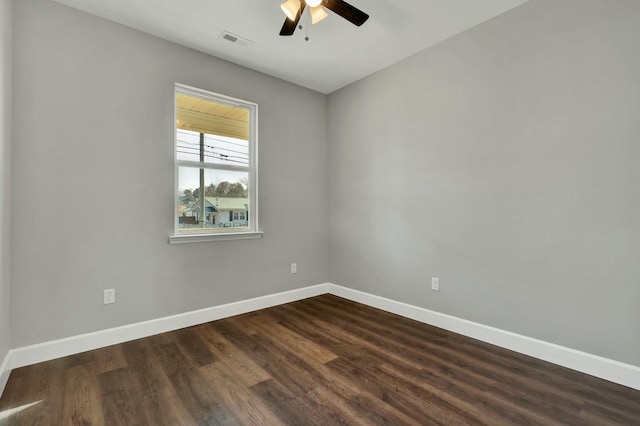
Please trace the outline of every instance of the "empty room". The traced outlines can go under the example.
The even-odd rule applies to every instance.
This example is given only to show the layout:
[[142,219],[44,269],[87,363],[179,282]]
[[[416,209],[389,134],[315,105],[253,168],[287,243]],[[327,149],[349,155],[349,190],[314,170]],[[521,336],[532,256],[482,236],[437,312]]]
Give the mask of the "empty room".
[[0,425],[405,425],[640,425],[640,1],[636,0],[0,0]]

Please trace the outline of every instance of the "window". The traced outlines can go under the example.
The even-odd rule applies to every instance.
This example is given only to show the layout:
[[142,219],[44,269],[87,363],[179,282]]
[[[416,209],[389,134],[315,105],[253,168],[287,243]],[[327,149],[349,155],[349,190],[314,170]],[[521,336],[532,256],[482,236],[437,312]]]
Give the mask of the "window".
[[175,84],[175,191],[176,195],[175,212],[175,232],[170,238],[171,243],[251,238],[260,238],[262,234],[258,226],[257,179],[257,105],[252,103],[182,85]]

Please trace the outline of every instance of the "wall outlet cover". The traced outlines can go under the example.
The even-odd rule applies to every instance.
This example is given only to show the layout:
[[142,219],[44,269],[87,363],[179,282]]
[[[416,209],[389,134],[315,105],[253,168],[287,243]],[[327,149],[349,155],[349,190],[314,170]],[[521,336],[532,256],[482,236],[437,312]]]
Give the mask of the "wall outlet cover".
[[115,289],[105,289],[104,292],[104,296],[103,303],[106,304],[111,304],[115,303]]
[[431,287],[433,291],[439,291],[440,289],[439,278],[436,277],[432,277],[431,283]]

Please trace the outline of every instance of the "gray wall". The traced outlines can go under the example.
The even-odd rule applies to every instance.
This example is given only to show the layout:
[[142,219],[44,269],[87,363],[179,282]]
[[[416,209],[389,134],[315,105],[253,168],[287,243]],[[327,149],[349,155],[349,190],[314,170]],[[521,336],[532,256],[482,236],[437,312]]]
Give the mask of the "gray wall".
[[[640,2],[628,0],[534,0],[329,96],[330,226],[330,278],[332,282],[640,366],[640,260],[640,48]],[[441,277],[441,292],[430,291],[431,276]]]
[[[328,281],[328,190],[327,100],[325,96],[48,1],[24,0],[15,3],[14,40],[14,129],[12,196],[12,347],[17,347],[321,283]],[[173,226],[173,89],[175,81],[259,103],[261,226],[266,235],[260,240],[174,245],[166,243]],[[116,288],[116,304],[103,306],[102,289]],[[289,264],[298,262],[298,273],[291,276]],[[296,120],[288,120],[294,111]]]
[[[11,106],[12,34],[12,0],[0,0],[0,364],[10,348],[10,269],[10,249],[10,181],[11,129]],[[0,388],[2,385],[2,379],[0,379]]]
[[[333,282],[640,366],[639,309],[640,195],[639,143],[640,76],[640,3],[633,1],[535,0],[327,97],[47,1],[25,0],[15,3],[14,40],[11,273],[12,348],[323,282]],[[173,226],[172,102],[175,81],[260,103],[260,197],[263,240],[169,246],[166,240]],[[8,245],[2,255],[0,357],[8,349]],[[4,80],[2,90],[3,185],[7,185],[10,85]],[[116,287],[117,304],[102,306],[102,289]],[[3,78],[11,64],[7,38],[3,35]],[[442,289],[438,294],[429,290],[430,276],[440,276]],[[2,208],[3,238],[8,234],[6,199]],[[289,275],[289,262],[298,262],[299,274]],[[11,2],[2,0],[3,13]],[[287,121],[292,110],[298,119]]]

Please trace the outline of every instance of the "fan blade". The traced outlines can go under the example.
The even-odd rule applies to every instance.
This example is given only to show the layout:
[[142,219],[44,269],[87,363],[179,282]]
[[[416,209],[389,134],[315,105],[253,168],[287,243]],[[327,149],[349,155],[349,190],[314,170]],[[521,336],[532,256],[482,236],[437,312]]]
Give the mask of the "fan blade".
[[292,36],[297,26],[300,19],[302,13],[306,5],[305,1],[301,1],[301,6],[296,16],[296,20],[291,20],[286,18],[281,30],[279,34],[281,36]]
[[368,20],[369,15],[342,0],[323,0],[322,5],[331,10],[335,13],[357,26],[360,26]]

